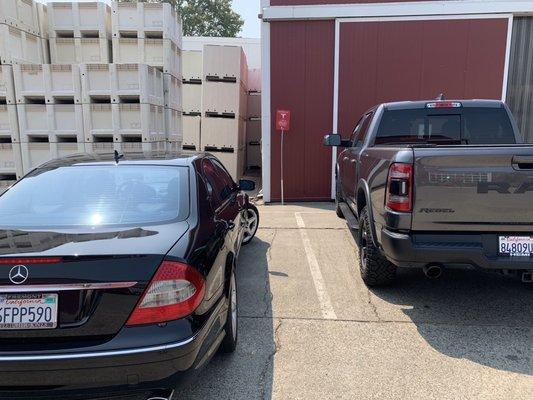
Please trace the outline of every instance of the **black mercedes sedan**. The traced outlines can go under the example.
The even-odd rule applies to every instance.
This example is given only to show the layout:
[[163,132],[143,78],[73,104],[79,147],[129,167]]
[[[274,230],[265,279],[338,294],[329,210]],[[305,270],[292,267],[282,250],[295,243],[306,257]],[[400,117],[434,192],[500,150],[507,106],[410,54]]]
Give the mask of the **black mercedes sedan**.
[[235,269],[241,245],[249,243],[255,235],[259,220],[258,210],[242,190],[254,190],[254,182],[244,180],[236,184],[219,161],[209,154],[188,154],[121,156],[77,155],[49,162],[32,171],[0,197],[0,398],[63,399],[170,399],[174,389],[205,365],[216,351],[233,352],[237,342],[237,303]]

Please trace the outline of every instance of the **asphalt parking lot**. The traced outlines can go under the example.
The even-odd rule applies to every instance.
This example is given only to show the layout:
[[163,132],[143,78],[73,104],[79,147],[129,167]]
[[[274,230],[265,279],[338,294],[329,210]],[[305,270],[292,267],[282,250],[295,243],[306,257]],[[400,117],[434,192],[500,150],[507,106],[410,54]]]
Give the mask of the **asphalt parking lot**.
[[278,205],[260,207],[261,223],[256,239],[242,250],[238,268],[240,341],[236,354],[229,356],[217,355],[189,388],[179,393],[177,399],[476,399],[533,399],[533,287],[503,276],[472,271],[447,271],[439,281],[429,281],[418,270],[402,270],[396,287],[368,290],[359,276],[355,243],[344,222],[335,216],[331,203],[310,203],[282,207]]

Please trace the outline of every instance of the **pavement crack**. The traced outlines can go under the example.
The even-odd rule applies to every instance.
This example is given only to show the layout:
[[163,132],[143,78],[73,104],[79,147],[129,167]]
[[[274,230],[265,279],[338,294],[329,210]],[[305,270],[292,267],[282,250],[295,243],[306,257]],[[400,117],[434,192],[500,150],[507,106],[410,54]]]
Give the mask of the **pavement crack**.
[[264,303],[265,307],[263,314],[264,317],[268,316],[269,313],[271,313],[273,295],[270,289],[269,267],[272,263],[272,253],[271,255],[272,250],[278,231],[279,230],[275,229],[266,255],[267,263],[266,274],[264,280],[263,305]]
[[368,304],[369,304],[371,309],[377,320],[379,323],[381,320],[376,306],[373,302],[372,299],[372,295],[370,291],[370,290],[367,289],[366,292],[367,292],[368,300]]
[[[271,397],[272,383],[273,379],[267,380],[269,372],[273,375],[273,368],[274,358],[277,353],[281,348],[281,344],[279,336],[279,331],[282,325],[282,319],[277,319],[277,324],[274,329],[273,338],[274,342],[274,346],[273,351],[269,355],[265,364],[261,372],[259,381],[261,390],[261,394],[260,398],[265,400],[269,400]],[[270,387],[267,387],[267,382],[270,382]]]

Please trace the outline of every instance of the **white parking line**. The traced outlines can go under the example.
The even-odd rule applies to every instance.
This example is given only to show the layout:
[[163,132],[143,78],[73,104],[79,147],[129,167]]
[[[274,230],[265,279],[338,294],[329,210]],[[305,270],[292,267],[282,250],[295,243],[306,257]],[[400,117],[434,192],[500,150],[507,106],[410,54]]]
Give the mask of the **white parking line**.
[[315,254],[313,250],[306,230],[305,229],[305,225],[300,212],[295,212],[295,217],[303,243],[304,248],[316,291],[320,304],[322,314],[325,319],[337,319],[336,315],[326,288],[324,279],[322,274]]

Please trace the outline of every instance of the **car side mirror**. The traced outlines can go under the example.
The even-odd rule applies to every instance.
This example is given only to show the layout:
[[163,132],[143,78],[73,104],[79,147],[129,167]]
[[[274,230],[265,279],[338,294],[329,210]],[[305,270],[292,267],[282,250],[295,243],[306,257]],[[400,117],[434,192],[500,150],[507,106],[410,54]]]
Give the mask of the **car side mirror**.
[[337,134],[331,134],[324,136],[323,142],[325,146],[341,146],[342,140],[341,135]]
[[324,137],[323,144],[326,146],[330,146],[335,147],[333,146],[342,147],[350,147],[351,143],[349,140],[342,140],[342,139],[341,135],[337,134],[330,134],[325,136]]
[[254,190],[256,186],[254,181],[250,180],[240,179],[238,185],[240,190],[247,191],[252,191]]

